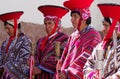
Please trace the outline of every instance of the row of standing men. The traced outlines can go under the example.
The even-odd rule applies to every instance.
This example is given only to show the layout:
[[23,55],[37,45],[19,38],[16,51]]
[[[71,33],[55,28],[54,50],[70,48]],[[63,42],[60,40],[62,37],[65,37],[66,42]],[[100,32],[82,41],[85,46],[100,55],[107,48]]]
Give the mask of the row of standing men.
[[[45,28],[48,35],[39,39],[36,45],[36,47],[32,47],[32,43],[29,37],[22,32],[21,29],[21,25],[18,21],[20,17],[23,13],[22,11],[7,13],[0,15],[0,19],[4,22],[4,26],[9,36],[2,44],[2,45],[0,49],[0,65],[1,71],[4,71],[1,78],[4,79],[29,79],[29,75],[31,78],[31,75],[35,75],[34,78],[37,79],[89,79],[96,79],[100,78],[98,72],[97,74],[96,65],[100,64],[102,63],[96,63],[106,59],[104,66],[104,73],[102,76],[103,78],[114,79],[120,79],[120,66],[119,41],[119,35],[115,35],[115,34],[119,34],[117,32],[113,35],[117,40],[114,39],[114,43],[112,38],[109,39],[104,47],[104,57],[100,60],[96,62],[97,58],[95,49],[100,48],[100,50],[102,50],[101,45],[102,41],[99,32],[95,30],[91,24],[91,17],[90,13],[89,8],[93,0],[70,0],[64,2],[64,7],[49,5],[40,6],[38,9],[42,12],[45,18],[44,19]],[[61,32],[61,19],[65,14],[69,12],[68,8],[69,9],[71,10],[71,21],[74,27],[75,31],[69,37],[65,34]],[[107,16],[103,21],[104,28],[103,32],[105,37],[106,34],[107,36],[107,33],[110,27],[111,23],[110,19]],[[35,64],[31,66],[32,59],[30,59],[32,48],[35,48],[35,53],[34,57],[36,62],[32,62],[32,64],[35,63]],[[116,49],[115,53],[113,50],[109,53],[110,50],[116,48]],[[114,44],[116,41],[117,45],[115,46]],[[117,6],[113,4],[112,4],[111,6]],[[120,7],[119,4],[118,7]],[[117,61],[117,66],[116,64]]]

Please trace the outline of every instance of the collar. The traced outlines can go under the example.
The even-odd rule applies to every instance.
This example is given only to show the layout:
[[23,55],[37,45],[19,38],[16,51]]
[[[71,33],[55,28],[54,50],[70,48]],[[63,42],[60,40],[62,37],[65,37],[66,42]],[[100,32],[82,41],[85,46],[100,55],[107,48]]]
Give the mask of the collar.
[[55,33],[49,36],[49,39],[56,35],[58,32],[55,32]]
[[87,31],[92,28],[94,27],[90,25],[87,26],[87,27],[80,31],[79,32],[80,34]]

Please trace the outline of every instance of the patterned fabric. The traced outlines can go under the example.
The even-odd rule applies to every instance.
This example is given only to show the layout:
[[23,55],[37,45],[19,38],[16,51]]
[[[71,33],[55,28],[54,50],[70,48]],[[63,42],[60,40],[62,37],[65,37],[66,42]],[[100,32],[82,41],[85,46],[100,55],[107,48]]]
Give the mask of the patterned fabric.
[[66,79],[83,79],[83,73],[82,75],[83,67],[87,59],[91,54],[93,50],[93,49],[101,40],[99,33],[90,26],[88,26],[88,27],[84,29],[84,30],[80,32],[76,31],[71,35],[69,39],[66,47],[61,58],[62,64],[61,71],[67,73],[65,74],[69,77]]
[[36,76],[37,78],[35,79],[52,79],[53,76],[56,71],[56,67],[57,61],[55,60],[56,56],[55,50],[55,46],[54,46],[57,41],[60,42],[60,53],[62,54],[64,48],[66,44],[68,37],[68,36],[60,32],[58,32],[48,40],[43,50],[40,49],[42,41],[44,40],[44,38],[40,38],[37,43],[37,53],[35,57],[38,63],[38,69],[39,67],[42,71],[42,73],[41,74]]
[[4,79],[12,79],[5,71],[4,74],[2,77]]
[[[104,56],[104,60],[103,71],[104,72],[103,77],[106,79],[112,79],[110,78],[115,79],[120,79],[120,40],[118,40],[117,43],[117,49],[116,54],[114,50],[113,51],[113,46],[111,46],[110,42],[108,46],[108,47]],[[84,69],[84,73],[87,79],[88,76],[86,76],[94,71],[95,73],[95,67],[96,53],[96,48],[95,48],[93,53],[91,57],[89,59],[85,65]]]
[[[29,66],[27,65],[27,61],[30,55],[31,51],[31,40],[26,36],[22,33],[21,33],[19,37],[18,39],[17,37],[17,40],[14,39],[11,43],[9,48],[8,53],[5,52],[6,46],[8,40],[4,41],[1,48],[0,57],[0,63],[1,69],[3,66],[5,73],[3,74],[3,78],[1,79],[7,79],[9,78],[4,78],[4,77],[6,74],[13,79],[27,79],[29,76]],[[16,43],[14,42],[16,41]]]

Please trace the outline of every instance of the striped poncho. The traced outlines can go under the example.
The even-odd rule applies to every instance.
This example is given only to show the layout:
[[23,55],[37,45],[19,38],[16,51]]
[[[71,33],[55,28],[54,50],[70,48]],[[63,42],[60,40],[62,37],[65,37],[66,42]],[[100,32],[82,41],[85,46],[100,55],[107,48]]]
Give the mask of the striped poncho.
[[91,54],[93,50],[93,49],[101,40],[99,33],[90,26],[86,27],[83,31],[80,31],[82,32],[76,31],[72,34],[68,40],[67,46],[66,47],[61,58],[62,64],[61,71],[65,73],[67,77],[67,79],[83,79],[83,68],[85,63],[87,59]]
[[40,49],[41,45],[42,45],[42,41],[44,41],[45,37],[44,38],[40,38],[37,43],[37,52],[35,56],[36,60],[37,60],[37,64],[38,68],[40,68],[41,71],[42,69],[42,73],[38,75],[36,75],[36,79],[52,79],[53,76],[56,71],[56,66],[57,62],[55,58],[56,58],[55,45],[56,42],[60,42],[60,53],[62,54],[64,48],[68,39],[68,36],[63,33],[59,32],[55,33],[57,34],[52,35],[52,37],[48,39],[46,44],[45,45],[44,49]]
[[2,78],[3,79],[28,79],[29,75],[29,67],[27,62],[31,53],[32,48],[31,45],[32,44],[30,38],[22,33],[21,33],[19,37],[15,40],[12,41],[9,48],[8,52],[7,54],[5,50],[7,45],[8,40],[6,40],[4,41],[0,50],[0,67],[3,67],[4,68],[4,72]]

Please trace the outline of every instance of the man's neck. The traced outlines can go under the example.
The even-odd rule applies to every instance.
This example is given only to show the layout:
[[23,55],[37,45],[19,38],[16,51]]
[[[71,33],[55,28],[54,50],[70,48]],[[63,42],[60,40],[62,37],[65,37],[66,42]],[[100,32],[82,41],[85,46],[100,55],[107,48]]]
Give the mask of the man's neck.
[[85,24],[80,26],[80,31],[81,31],[87,27],[88,25]]

